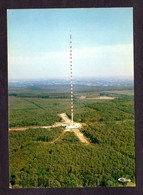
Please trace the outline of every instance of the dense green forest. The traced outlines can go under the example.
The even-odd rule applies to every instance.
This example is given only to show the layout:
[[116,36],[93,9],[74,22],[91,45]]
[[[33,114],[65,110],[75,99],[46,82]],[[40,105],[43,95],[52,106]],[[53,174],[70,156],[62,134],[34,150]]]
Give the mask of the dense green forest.
[[[30,128],[30,126],[50,125],[62,120],[58,115],[59,114],[65,112],[70,118],[70,100],[68,96],[65,98],[50,98],[36,97],[35,93],[39,95],[38,88],[36,92],[26,97],[26,92],[23,96],[9,95],[9,127],[18,127],[29,126],[28,130],[22,131],[10,131],[9,136],[10,145],[9,149],[10,167],[10,184],[12,188],[33,187],[83,187],[106,186],[124,186],[128,184],[118,182],[118,178],[123,177],[131,179],[132,183],[135,183],[135,138],[134,115],[134,100],[133,95],[128,91],[111,90],[104,90],[90,91],[86,92],[82,89],[74,98],[74,121],[79,122],[83,124],[81,130],[88,139],[90,144],[85,144],[80,142],[73,132],[65,132],[63,127],[58,127],[49,129],[35,128]],[[113,94],[118,98],[111,100],[81,99],[77,98],[82,95],[86,95],[86,97],[92,97],[100,95],[105,95],[109,96]],[[21,93],[14,90],[13,88],[13,93]],[[58,91],[56,94],[60,93],[62,91]]]

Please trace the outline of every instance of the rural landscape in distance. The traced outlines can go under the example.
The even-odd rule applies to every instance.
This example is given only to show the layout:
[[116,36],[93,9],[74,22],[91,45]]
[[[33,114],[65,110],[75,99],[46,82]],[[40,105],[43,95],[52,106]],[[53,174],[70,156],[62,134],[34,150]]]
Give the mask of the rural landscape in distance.
[[83,9],[8,9],[7,13],[8,45],[8,103],[9,125],[9,188],[66,188],[97,187],[101,186],[112,187],[121,187],[136,186],[135,169],[135,125],[134,102],[134,76],[133,53],[133,8],[85,8]]
[[[74,121],[83,125],[79,130],[84,136],[80,137],[73,131],[65,131],[64,119],[59,115],[63,113],[70,119],[70,95],[69,90],[70,86],[67,81],[61,80],[54,81],[50,80],[44,81],[33,81],[19,83],[13,82],[9,84],[9,119],[10,159],[10,183],[13,188],[26,187],[80,187],[103,186],[122,186],[135,185],[135,150],[134,107],[134,95],[133,82],[130,80],[97,80],[90,82],[77,80],[74,84]],[[119,182],[118,179],[122,177],[132,180],[130,182]]]

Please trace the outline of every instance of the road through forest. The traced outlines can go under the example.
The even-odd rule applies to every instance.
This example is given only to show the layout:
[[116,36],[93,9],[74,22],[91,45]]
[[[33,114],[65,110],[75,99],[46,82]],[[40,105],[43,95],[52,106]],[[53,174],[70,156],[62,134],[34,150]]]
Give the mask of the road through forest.
[[[67,113],[62,113],[58,115],[63,119],[62,122],[56,122],[54,125],[50,126],[37,126],[23,127],[9,128],[9,131],[23,131],[30,128],[44,128],[49,129],[53,127],[63,126],[70,125],[71,123],[71,121],[66,114]],[[72,132],[74,132],[74,133],[82,143],[90,144],[89,143],[89,142],[85,136],[80,132],[81,131],[77,128],[69,130]],[[62,134],[57,138],[50,143],[54,143],[54,142],[59,140],[60,137],[61,139],[64,134],[65,130],[64,130]]]

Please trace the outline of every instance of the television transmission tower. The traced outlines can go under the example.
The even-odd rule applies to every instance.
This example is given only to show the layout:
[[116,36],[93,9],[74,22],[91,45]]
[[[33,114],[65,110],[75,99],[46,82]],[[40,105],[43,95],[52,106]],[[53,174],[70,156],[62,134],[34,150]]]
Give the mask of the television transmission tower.
[[71,121],[69,125],[69,122],[66,126],[66,129],[64,130],[69,131],[73,129],[81,128],[81,125],[79,123],[73,122],[73,87],[72,72],[72,33],[70,29],[70,72],[71,86],[70,84],[71,88]]
[[73,125],[73,87],[72,74],[72,33],[70,30],[70,70],[71,84],[71,118],[72,124],[70,125]]

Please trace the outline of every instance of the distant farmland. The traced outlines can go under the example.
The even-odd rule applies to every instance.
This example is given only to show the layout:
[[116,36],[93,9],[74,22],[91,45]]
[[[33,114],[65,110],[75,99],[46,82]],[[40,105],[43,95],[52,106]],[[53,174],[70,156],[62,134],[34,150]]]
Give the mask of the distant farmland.
[[[70,99],[67,86],[64,92],[64,87],[59,85],[54,87],[54,91],[41,85],[33,88],[27,86],[19,88],[15,87],[9,88],[9,127],[30,127],[24,131],[10,131],[9,135],[10,143],[10,184],[12,188],[41,187],[83,187],[106,186],[125,186],[129,184],[117,182],[119,177],[123,177],[131,179],[132,185],[135,185],[135,138],[134,115],[134,102],[133,89],[125,87],[101,87],[92,87],[88,89],[83,87],[75,87],[74,106],[74,121],[84,124],[81,131],[89,141],[88,145],[83,143],[77,138],[73,132],[66,132],[62,134],[65,127],[59,127],[47,129],[36,128],[40,126],[52,125],[56,122],[62,121],[58,114],[65,113],[70,117]],[[116,99],[86,99],[103,96],[104,95],[111,97],[116,96]],[[88,98],[79,99],[80,96],[85,96]],[[34,128],[29,128],[34,126]]]

